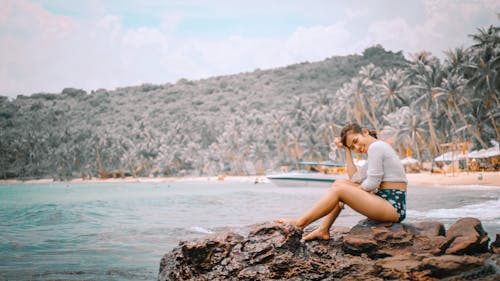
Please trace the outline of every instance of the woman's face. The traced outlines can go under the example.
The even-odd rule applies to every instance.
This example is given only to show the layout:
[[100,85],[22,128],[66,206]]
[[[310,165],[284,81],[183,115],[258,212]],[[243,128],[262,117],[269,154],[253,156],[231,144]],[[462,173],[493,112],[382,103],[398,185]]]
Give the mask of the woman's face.
[[357,153],[367,153],[368,147],[368,146],[371,142],[371,140],[368,136],[370,135],[363,133],[353,133],[347,135],[346,140],[347,147],[351,150]]

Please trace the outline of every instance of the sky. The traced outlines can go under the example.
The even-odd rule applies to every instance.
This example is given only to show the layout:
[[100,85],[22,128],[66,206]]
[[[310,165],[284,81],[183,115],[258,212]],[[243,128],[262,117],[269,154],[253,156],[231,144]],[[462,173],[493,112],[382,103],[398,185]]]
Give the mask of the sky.
[[66,86],[90,91],[102,88],[109,90],[148,83],[158,84],[173,83],[182,78],[192,80],[284,66],[305,61],[319,61],[330,57],[361,53],[368,47],[378,44],[391,51],[403,51],[405,56],[425,50],[442,59],[444,50],[472,44],[468,35],[476,33],[477,29],[499,24],[500,0],[447,0],[441,1],[411,0],[303,0],[246,1],[230,0],[197,1],[191,0],[136,0],[0,0],[0,95],[12,97],[37,93],[60,93]]

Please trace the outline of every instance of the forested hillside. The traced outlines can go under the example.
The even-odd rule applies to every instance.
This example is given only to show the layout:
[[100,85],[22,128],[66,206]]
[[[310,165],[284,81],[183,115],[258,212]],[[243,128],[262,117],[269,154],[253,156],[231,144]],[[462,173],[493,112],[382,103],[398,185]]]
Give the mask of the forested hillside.
[[486,146],[490,138],[498,139],[499,130],[496,124],[499,120],[498,27],[485,29],[479,29],[474,38],[478,44],[467,48],[459,48],[447,53],[448,59],[443,62],[425,52],[418,53],[408,62],[401,53],[386,52],[380,45],[369,48],[360,55],[332,57],[320,62],[302,63],[279,68],[192,81],[181,79],[176,84],[153,85],[149,84],[112,90],[101,89],[87,93],[82,90],[68,88],[57,94],[39,93],[10,100],[0,96],[0,178],[50,178],[61,179],[96,176],[107,177],[118,171],[135,176],[246,174],[255,174],[284,165],[292,165],[301,160],[327,160],[330,143],[345,123],[355,121],[380,131],[402,151],[410,148],[416,151],[419,158],[428,159],[439,152],[438,143],[452,140],[471,139],[479,146]]

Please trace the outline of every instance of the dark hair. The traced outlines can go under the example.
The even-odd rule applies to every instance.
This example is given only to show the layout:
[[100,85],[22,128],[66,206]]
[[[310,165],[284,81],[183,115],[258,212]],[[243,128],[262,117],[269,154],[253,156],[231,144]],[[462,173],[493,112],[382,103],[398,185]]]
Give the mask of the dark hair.
[[[345,147],[347,147],[347,135],[350,134],[355,134],[362,133],[362,127],[360,126],[356,123],[352,123],[347,125],[342,129],[340,137],[343,145]],[[377,139],[377,132],[374,130],[370,131],[369,130],[369,135]]]

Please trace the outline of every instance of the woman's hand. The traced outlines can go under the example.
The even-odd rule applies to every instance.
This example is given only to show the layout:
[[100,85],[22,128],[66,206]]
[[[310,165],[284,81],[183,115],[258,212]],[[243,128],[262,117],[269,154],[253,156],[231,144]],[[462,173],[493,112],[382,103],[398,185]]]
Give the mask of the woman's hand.
[[347,148],[343,146],[342,142],[340,137],[336,137],[334,140],[335,145],[339,148],[343,148],[347,149]]

